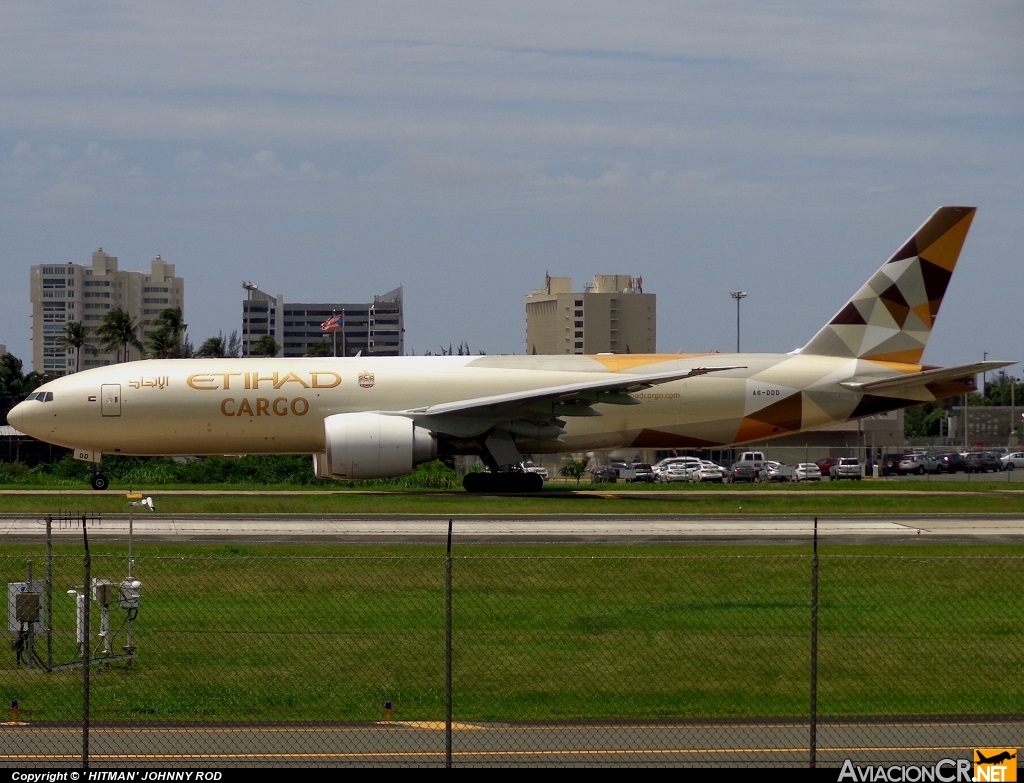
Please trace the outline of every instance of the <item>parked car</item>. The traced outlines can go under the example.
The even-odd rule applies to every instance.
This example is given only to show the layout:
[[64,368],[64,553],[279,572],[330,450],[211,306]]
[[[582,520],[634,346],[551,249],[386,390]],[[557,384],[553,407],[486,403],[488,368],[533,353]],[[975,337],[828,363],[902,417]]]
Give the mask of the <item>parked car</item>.
[[1017,451],[1019,452],[1011,452],[1004,455],[1000,459],[1004,470],[1013,470],[1017,468],[1024,468],[1024,452]]
[[636,462],[631,464],[629,468],[622,472],[622,476],[627,482],[640,483],[650,483],[655,481],[655,475],[651,464]]
[[732,466],[729,476],[729,480],[733,483],[743,483],[741,482],[753,483],[758,480],[759,469],[750,464],[737,463]]
[[611,465],[599,465],[590,470],[593,483],[614,483],[618,481],[619,473],[617,469]]
[[839,461],[839,457],[830,456],[825,458],[819,459],[815,463],[819,468],[820,472],[823,477],[827,476],[831,476],[831,467]]
[[830,478],[833,480],[850,479],[855,480],[861,480],[863,476],[863,469],[860,460],[856,458],[850,458],[842,457],[830,467]]
[[795,481],[795,469],[791,466],[775,461],[766,461],[759,473],[759,480],[766,483]]
[[671,463],[664,467],[659,477],[659,481],[664,482],[690,481],[690,472],[694,469],[689,463]]
[[701,460],[695,456],[676,456],[663,459],[653,465],[653,470],[656,481],[667,481],[665,473],[668,467],[672,465],[682,465],[688,468],[695,468],[700,464]]
[[977,473],[994,472],[1001,470],[1002,465],[998,457],[992,452],[979,451],[981,452],[970,452],[964,456],[968,471]]
[[705,482],[709,482],[720,483],[724,482],[725,472],[723,468],[714,462],[702,460],[700,466],[689,470],[689,480],[694,483]]
[[905,455],[901,453],[890,453],[886,454],[882,454],[878,462],[879,476],[885,477],[899,474],[899,464],[901,460]]
[[908,454],[902,456],[899,462],[898,471],[900,475],[906,475],[910,474],[921,475],[928,473],[936,474],[940,472],[940,461],[935,457],[930,455],[920,454]]
[[546,467],[536,465],[533,461],[526,461],[521,463],[521,468],[523,472],[537,473],[545,480],[547,480],[549,476],[548,471]]
[[819,481],[823,478],[820,469],[815,463],[808,463],[799,463],[795,468],[795,479],[797,482],[806,481]]
[[968,468],[963,455],[957,452],[944,452],[937,455],[940,467],[940,472],[952,474],[956,472],[966,472]]

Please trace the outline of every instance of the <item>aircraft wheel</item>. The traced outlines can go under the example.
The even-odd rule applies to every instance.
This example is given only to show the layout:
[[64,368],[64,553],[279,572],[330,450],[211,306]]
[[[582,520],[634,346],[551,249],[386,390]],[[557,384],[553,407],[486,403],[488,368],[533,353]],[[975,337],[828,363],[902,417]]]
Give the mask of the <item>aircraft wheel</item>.
[[476,472],[466,474],[463,480],[464,489],[471,493],[513,493],[536,492],[542,490],[544,482],[540,474],[532,473],[503,472],[499,473]]
[[99,491],[106,490],[109,485],[109,481],[104,473],[94,473],[91,478],[90,482],[93,489]]

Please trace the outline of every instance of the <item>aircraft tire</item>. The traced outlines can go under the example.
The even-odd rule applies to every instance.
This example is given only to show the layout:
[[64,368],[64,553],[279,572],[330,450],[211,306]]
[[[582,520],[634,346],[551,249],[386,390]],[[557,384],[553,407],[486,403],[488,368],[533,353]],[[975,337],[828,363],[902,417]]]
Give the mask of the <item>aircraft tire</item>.
[[109,481],[104,473],[94,473],[91,478],[90,482],[93,489],[98,491],[102,491],[107,489],[109,485]]
[[498,473],[481,472],[467,473],[463,480],[463,486],[466,491],[472,493],[515,493],[536,492],[541,490],[544,482],[542,477],[535,473],[502,472]]

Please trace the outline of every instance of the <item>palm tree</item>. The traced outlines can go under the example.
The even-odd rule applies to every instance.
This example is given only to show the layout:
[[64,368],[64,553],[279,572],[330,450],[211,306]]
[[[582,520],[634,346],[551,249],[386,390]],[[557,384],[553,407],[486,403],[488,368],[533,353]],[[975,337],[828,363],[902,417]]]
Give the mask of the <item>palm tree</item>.
[[256,356],[276,357],[280,349],[279,345],[271,335],[262,335],[250,350],[250,355]]
[[231,333],[227,339],[225,346],[225,356],[232,358],[237,358],[241,356],[241,338],[240,338],[237,330]]
[[221,358],[226,356],[226,348],[223,336],[220,334],[216,337],[207,338],[195,354],[200,357],[214,357]]
[[150,344],[153,349],[154,354],[163,358],[184,358],[189,352],[185,350],[185,342],[183,338],[188,325],[184,323],[181,307],[170,307],[161,311],[152,322],[155,328],[150,335]]
[[75,372],[80,371],[80,361],[82,348],[87,346],[88,330],[82,322],[70,321],[65,324],[62,334],[58,337],[56,341],[58,345],[67,350],[75,350]]
[[107,312],[96,332],[103,342],[102,346],[105,351],[116,353],[117,361],[129,361],[129,347],[136,347],[142,354],[145,349],[138,336],[139,326],[132,316],[121,308],[114,308]]

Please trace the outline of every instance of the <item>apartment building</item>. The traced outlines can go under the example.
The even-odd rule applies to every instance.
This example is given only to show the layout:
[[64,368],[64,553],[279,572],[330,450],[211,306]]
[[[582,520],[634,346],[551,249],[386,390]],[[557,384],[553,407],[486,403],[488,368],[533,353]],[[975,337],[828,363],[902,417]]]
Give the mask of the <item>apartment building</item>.
[[580,292],[573,291],[571,278],[546,275],[544,287],[533,291],[525,297],[526,317],[526,349],[528,354],[654,353],[656,349],[656,295],[642,291],[642,278],[625,275],[598,275]]
[[[118,269],[118,259],[100,248],[93,252],[90,265],[72,263],[35,265],[31,267],[30,293],[32,316],[33,370],[58,377],[75,372],[77,362],[80,369],[110,364],[118,361],[115,353],[101,352],[96,330],[110,310],[119,307],[133,317],[140,326],[139,338],[144,344],[148,342],[154,318],[166,308],[180,307],[184,313],[184,280],[176,275],[174,265],[166,262],[158,255],[150,263],[150,272],[135,272]],[[78,358],[75,350],[66,348],[60,343],[66,324],[77,321],[86,327],[87,343],[93,350],[83,350]]]

